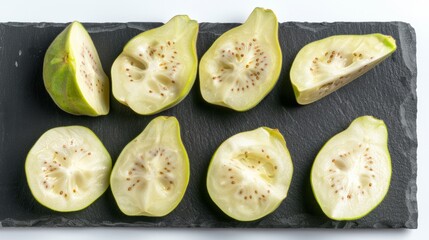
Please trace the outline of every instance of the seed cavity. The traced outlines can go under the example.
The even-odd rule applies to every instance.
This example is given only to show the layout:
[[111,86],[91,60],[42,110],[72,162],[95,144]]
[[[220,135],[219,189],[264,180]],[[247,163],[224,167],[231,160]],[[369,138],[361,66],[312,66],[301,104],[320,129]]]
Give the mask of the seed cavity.
[[[175,55],[176,55],[180,52],[176,47],[174,41],[169,40],[165,41],[155,42],[143,49],[139,49],[139,53],[136,53],[138,57],[126,56],[124,74],[130,83],[145,81],[149,82],[150,89],[146,89],[150,93],[157,93],[151,96],[154,98],[163,98],[167,96],[167,91],[174,91],[177,76],[177,72],[181,69],[180,64],[176,59]],[[156,64],[148,64],[150,63],[158,63]]]
[[[314,79],[324,79],[325,74],[334,71],[338,71],[337,68],[345,68],[354,63],[355,62],[360,61],[365,57],[362,53],[356,52],[349,54],[339,51],[334,50],[325,52],[324,55],[316,57],[312,60],[309,69],[310,73],[313,75]],[[328,83],[325,83],[319,87],[319,91],[316,93],[320,96],[324,96],[346,84],[350,76],[346,75],[347,76],[340,76],[339,78]],[[369,66],[367,64],[357,71],[359,72],[363,70]]]
[[128,176],[124,180],[126,184],[128,191],[132,191],[139,186],[142,186],[148,183],[150,184],[155,183],[151,181],[147,181],[146,176],[152,176],[149,178],[155,177],[151,175],[153,174],[157,175],[155,178],[160,181],[155,181],[162,185],[163,189],[167,191],[171,190],[174,183],[171,173],[175,168],[174,163],[175,156],[175,152],[168,151],[161,147],[155,147],[150,150],[147,150],[136,155],[135,160],[132,164],[129,165]]

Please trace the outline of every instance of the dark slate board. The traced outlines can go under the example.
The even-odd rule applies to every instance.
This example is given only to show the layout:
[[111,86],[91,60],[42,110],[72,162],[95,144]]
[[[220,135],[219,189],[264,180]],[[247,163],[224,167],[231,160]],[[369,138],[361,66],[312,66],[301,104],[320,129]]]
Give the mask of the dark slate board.
[[[87,209],[72,213],[59,213],[51,211],[37,203],[32,196],[27,185],[24,170],[25,157],[30,148],[43,132],[56,126],[77,124],[89,127],[101,138],[115,160],[122,148],[145,128],[148,122],[156,116],[139,116],[112,98],[110,115],[95,118],[74,116],[61,111],[50,98],[44,88],[42,78],[42,64],[45,51],[57,34],[64,29],[65,24],[39,23],[0,23],[0,226],[136,226],[159,227],[270,227],[379,228],[417,228],[416,175],[417,170],[416,155],[417,142],[416,131],[416,57],[415,32],[411,26],[402,22],[380,23],[299,23],[293,22],[280,24],[280,37],[283,54],[283,67],[281,76],[274,90],[254,109],[241,113],[210,105],[204,102],[199,92],[198,79],[189,96],[179,105],[160,114],[176,116],[181,124],[183,141],[189,153],[191,164],[191,178],[185,197],[177,208],[169,215],[161,218],[129,217],[122,214],[116,205],[110,190]],[[392,156],[393,172],[391,184],[387,197],[372,213],[357,221],[332,221],[323,216],[315,203],[309,187],[309,173],[314,158],[321,147],[330,137],[346,128],[353,119],[362,115],[373,115],[384,120],[389,128],[389,148]],[[247,223],[237,222],[225,216],[210,199],[205,187],[206,172],[210,158],[221,142],[236,133],[256,128],[262,125],[280,129],[288,143],[295,169],[288,197],[275,212],[260,220]],[[398,49],[390,58],[354,82],[325,98],[308,106],[298,106],[294,99],[288,74],[292,62],[299,49],[309,42],[337,34],[362,34],[375,32],[392,35],[397,41]],[[92,23],[85,24],[94,40],[106,72],[110,73],[110,67],[126,42],[140,32],[160,25],[160,23]],[[201,23],[198,43],[198,56],[202,55],[219,35],[238,24]]]

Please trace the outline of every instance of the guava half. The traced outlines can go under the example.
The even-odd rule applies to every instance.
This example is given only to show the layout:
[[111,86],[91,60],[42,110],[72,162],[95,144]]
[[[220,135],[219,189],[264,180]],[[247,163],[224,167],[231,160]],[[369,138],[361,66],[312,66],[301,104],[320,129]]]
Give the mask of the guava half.
[[208,170],[206,183],[209,195],[216,205],[226,214],[232,218],[241,221],[252,221],[263,217],[274,211],[286,197],[291,182],[293,171],[293,166],[291,158],[284,139],[280,132],[276,129],[272,129],[267,127],[261,127],[254,130],[239,133],[231,137],[222,143],[216,151],[211,160]]
[[322,98],[354,80],[374,67],[393,53],[396,49],[396,44],[394,39],[390,36],[375,33],[366,35],[339,35],[330,37],[310,43],[302,48],[298,53],[292,65],[290,72],[290,77],[297,102],[303,105],[312,103]]
[[112,89],[114,97],[123,104],[128,106],[137,113],[144,115],[154,114],[172,107],[180,102],[187,96],[193,85],[196,77],[198,63],[196,49],[196,43],[198,32],[198,23],[185,15],[179,15],[174,17],[164,25],[160,27],[146,31],[136,36],[127,43],[122,52],[114,62],[111,70],[112,76]]
[[78,115],[98,116],[108,114],[109,110],[109,80],[104,72],[96,49],[89,34],[79,22],[74,22],[69,25],[56,37],[47,50],[44,58],[43,71],[44,86],[58,107],[71,114]]
[[391,175],[391,161],[388,146],[388,133],[387,128],[384,122],[371,116],[363,116],[354,120],[347,129],[331,138],[323,147],[318,154],[313,164],[311,172],[311,184],[314,195],[322,210],[329,218],[336,220],[353,220],[358,219],[368,214],[381,203],[388,191],[390,185]]
[[257,105],[272,89],[278,80],[281,69],[282,61],[282,53],[280,47],[278,36],[278,22],[276,16],[272,10],[260,8],[255,8],[248,18],[245,23],[226,32],[217,39],[201,59],[199,68],[200,88],[202,96],[209,103],[226,107],[239,111],[245,111],[250,109]]
[[65,212],[77,211],[85,208],[91,204],[105,192],[109,185],[109,178],[112,165],[111,157],[99,139],[90,129],[80,126],[67,126],[50,129],[41,136],[29,152],[25,164],[25,171],[29,187],[33,195],[38,202],[46,207],[56,211]]
[[161,116],[152,120],[140,135],[139,135],[124,148],[117,160],[112,171],[110,182],[112,191],[115,199],[121,211],[125,214],[131,216],[151,216],[158,217],[166,215],[175,209],[180,202],[184,195],[188,184],[190,172],[189,161],[186,150],[181,140],[179,123],[175,117],[167,117]]

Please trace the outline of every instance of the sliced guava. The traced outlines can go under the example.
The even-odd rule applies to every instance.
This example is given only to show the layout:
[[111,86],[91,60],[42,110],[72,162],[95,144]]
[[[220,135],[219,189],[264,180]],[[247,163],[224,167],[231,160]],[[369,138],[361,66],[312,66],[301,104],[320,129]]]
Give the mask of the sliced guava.
[[286,197],[291,182],[293,171],[293,166],[291,158],[284,139],[280,132],[276,129],[272,129],[267,127],[261,127],[254,130],[239,133],[231,137],[222,143],[216,151],[209,165],[206,182],[209,195],[214,202],[224,213],[233,218],[240,221],[252,221],[263,217],[274,211]]
[[190,169],[188,156],[180,136],[180,128],[179,123],[175,117],[169,117],[161,116],[152,120],[140,135],[139,135],[124,148],[117,160],[112,171],[110,182],[112,191],[115,199],[121,211],[125,214],[131,216],[149,216],[158,217],[166,215],[172,211],[177,207],[184,195],[189,181]]
[[43,77],[45,86],[48,92],[58,107],[71,114],[78,115],[98,116],[108,114],[109,110],[109,80],[104,72],[96,49],[89,34],[79,22],[73,22],[64,29],[55,39],[48,48],[44,58],[43,71]]
[[270,92],[278,80],[281,69],[282,61],[282,53],[280,47],[278,36],[278,22],[276,16],[272,10],[260,8],[255,8],[248,18],[245,23],[222,34],[213,44],[201,59],[199,68],[200,88],[202,96],[209,103],[226,107],[239,111],[245,111],[254,107]]
[[28,185],[34,197],[38,202],[46,207],[56,211],[65,212],[77,211],[86,208],[103,194],[109,186],[109,180],[112,164],[111,157],[99,139],[90,129],[80,126],[67,126],[50,129],[41,136],[29,152],[25,164],[25,169]]
[[323,147],[318,154],[313,164],[311,172],[311,184],[314,195],[322,210],[329,218],[336,220],[353,220],[358,219],[368,214],[381,203],[388,191],[390,185],[391,173],[391,161],[388,146],[388,133],[387,128],[384,122],[371,116],[363,116],[354,120],[348,128],[331,138]]
[[388,57],[396,50],[396,45],[395,41],[392,37],[376,33],[377,34],[359,35],[341,35],[333,36],[307,44],[298,53],[292,65],[290,72],[290,77],[297,102],[302,105],[309,104],[318,100],[333,92],[357,78],[371,69]]
[[123,104],[128,106],[137,113],[144,115],[154,114],[174,106],[184,99],[187,96],[193,85],[196,77],[198,63],[196,49],[196,43],[198,32],[198,23],[185,15],[179,15],[174,17],[163,26],[141,33],[129,41],[113,64],[111,72],[112,74],[112,89],[114,97]]

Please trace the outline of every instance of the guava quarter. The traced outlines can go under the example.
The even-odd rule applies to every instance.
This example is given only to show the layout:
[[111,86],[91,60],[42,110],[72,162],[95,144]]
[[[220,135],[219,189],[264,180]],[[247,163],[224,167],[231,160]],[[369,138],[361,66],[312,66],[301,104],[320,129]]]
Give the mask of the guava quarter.
[[74,22],[69,25],[56,37],[47,50],[44,58],[43,69],[43,76],[45,88],[58,107],[71,114],[78,115],[98,116],[108,114],[109,110],[109,95],[110,93],[109,80],[104,72],[96,49],[89,34],[80,22]]

